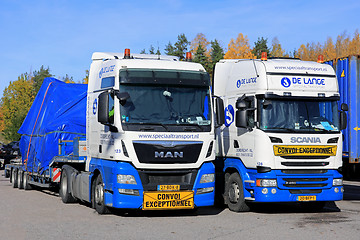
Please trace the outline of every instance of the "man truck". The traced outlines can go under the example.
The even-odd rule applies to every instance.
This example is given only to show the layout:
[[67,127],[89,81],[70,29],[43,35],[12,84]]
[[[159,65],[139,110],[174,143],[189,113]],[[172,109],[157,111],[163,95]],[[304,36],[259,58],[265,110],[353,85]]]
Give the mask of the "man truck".
[[213,162],[215,158],[215,146],[214,122],[209,75],[201,65],[190,61],[179,61],[178,57],[140,54],[130,54],[130,50],[126,49],[124,54],[95,52],[92,56],[88,86],[80,84],[67,84],[52,78],[45,79],[44,83],[19,131],[22,135],[20,144],[23,160],[21,164],[8,164],[6,170],[14,187],[29,189],[33,186],[48,187],[59,185],[59,194],[64,203],[79,201],[88,202],[100,214],[108,212],[109,208],[120,208],[150,210],[173,209],[191,209],[203,206],[211,206],[214,202],[215,170]]
[[267,202],[298,202],[308,208],[322,209],[327,201],[334,201],[341,200],[343,196],[343,182],[341,173],[342,161],[342,135],[340,131],[346,127],[346,104],[341,104],[341,110],[338,109],[339,94],[337,78],[331,66],[324,64],[296,59],[269,59],[265,53],[261,59],[237,59],[222,60],[216,64],[214,75],[214,95],[223,99],[225,107],[225,125],[216,130],[217,140],[217,156],[223,175],[224,188],[223,193],[224,200],[231,211],[248,211],[250,203]]

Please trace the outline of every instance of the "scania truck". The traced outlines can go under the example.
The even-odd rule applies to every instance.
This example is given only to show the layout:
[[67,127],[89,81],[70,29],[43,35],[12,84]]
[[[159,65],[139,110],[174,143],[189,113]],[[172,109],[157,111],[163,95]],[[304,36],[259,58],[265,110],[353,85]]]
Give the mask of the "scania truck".
[[298,202],[305,207],[315,209],[322,209],[327,201],[337,201],[343,198],[343,182],[341,173],[342,163],[342,135],[340,131],[346,127],[346,118],[347,104],[342,104],[339,110],[338,102],[340,98],[337,79],[333,69],[330,65],[296,59],[270,59],[264,54],[262,59],[230,59],[222,60],[216,64],[214,75],[214,95],[223,99],[225,107],[225,125],[216,130],[217,140],[217,161],[223,174],[223,199],[231,211],[248,211],[250,203],[271,202]]
[[49,187],[59,185],[60,197],[64,203],[79,201],[90,202],[99,214],[107,213],[110,208],[120,208],[150,210],[173,209],[192,209],[203,206],[210,206],[214,204],[214,182],[215,136],[209,75],[201,65],[190,61],[180,61],[177,57],[157,55],[131,54],[127,48],[124,54],[95,52],[92,56],[88,86],[66,84],[54,79],[46,79],[19,132],[23,134],[20,145],[23,158],[22,164],[8,164],[6,168],[14,187],[29,189],[32,186]]

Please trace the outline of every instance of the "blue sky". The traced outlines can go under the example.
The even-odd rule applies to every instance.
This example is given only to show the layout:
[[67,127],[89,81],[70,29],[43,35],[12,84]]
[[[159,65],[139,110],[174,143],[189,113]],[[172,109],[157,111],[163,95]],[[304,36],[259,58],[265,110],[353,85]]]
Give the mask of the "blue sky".
[[96,51],[122,52],[126,48],[130,48],[132,53],[138,53],[144,48],[148,51],[150,46],[159,47],[163,54],[167,42],[175,43],[179,34],[184,33],[189,40],[194,39],[197,33],[202,33],[210,40],[218,39],[225,49],[230,41],[240,33],[248,36],[251,46],[260,37],[268,38],[269,47],[273,38],[277,37],[286,51],[292,51],[299,48],[300,44],[311,42],[318,42],[322,43],[330,36],[336,41],[336,37],[345,32],[352,36],[356,29],[360,29],[360,4],[359,0],[336,1],[332,0],[225,0],[200,0],[196,1],[184,0],[130,0],[105,0],[101,1],[79,0],[0,0],[0,54],[1,58],[0,71],[0,97],[10,81],[15,81],[20,74],[40,69],[41,64],[50,68],[51,72],[55,77],[72,76],[76,82],[85,77],[85,70],[89,69],[91,61],[91,54]]

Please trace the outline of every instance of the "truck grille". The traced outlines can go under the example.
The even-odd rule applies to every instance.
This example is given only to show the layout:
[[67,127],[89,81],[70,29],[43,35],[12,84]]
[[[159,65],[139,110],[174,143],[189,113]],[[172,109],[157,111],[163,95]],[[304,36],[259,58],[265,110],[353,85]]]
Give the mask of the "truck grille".
[[180,190],[192,190],[197,174],[198,170],[169,170],[163,171],[143,170],[138,171],[143,187],[145,191],[156,191],[158,185],[180,185]]
[[[285,176],[284,177],[280,176],[278,176],[278,184],[279,188],[283,189],[287,189],[291,190],[295,189],[300,190],[308,190],[312,189],[313,190],[315,189],[320,190],[326,188],[330,188],[332,185],[332,178],[330,177],[325,176],[321,178],[317,177],[312,177],[308,176],[304,177],[305,176],[293,177],[290,178]],[[299,188],[303,188],[304,189],[299,189]]]
[[195,142],[173,141],[134,141],[133,143],[134,147],[139,163],[158,164],[181,164],[196,163],[199,157],[202,148],[203,142]]
[[329,162],[281,162],[281,165],[291,167],[308,167],[321,166],[325,166],[329,165]]

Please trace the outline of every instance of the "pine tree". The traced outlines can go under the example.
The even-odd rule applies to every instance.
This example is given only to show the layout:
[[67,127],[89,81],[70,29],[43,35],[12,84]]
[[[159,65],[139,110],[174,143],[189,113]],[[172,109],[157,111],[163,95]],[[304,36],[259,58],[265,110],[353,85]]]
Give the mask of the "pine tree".
[[206,52],[201,43],[199,43],[199,44],[196,51],[193,62],[199,63],[204,67],[207,72],[209,72],[209,67],[210,67],[208,58],[207,57],[205,54],[205,52]]
[[262,36],[260,40],[260,38],[258,38],[257,42],[253,43],[255,44],[253,51],[252,49],[252,52],[258,60],[259,58],[260,60],[262,52],[266,52],[268,56],[270,56],[270,52],[268,47],[267,44],[267,39],[264,39]]
[[44,79],[47,77],[51,77],[54,75],[50,74],[50,70],[49,67],[46,68],[46,70],[42,64],[39,71],[34,71],[33,74],[33,79],[32,77],[34,92],[35,97],[40,88],[42,84]]
[[211,63],[210,61],[209,74],[213,74],[213,70],[216,63],[220,61],[220,60],[224,58],[224,49],[220,46],[219,42],[215,39],[214,41],[211,41],[210,57]]

